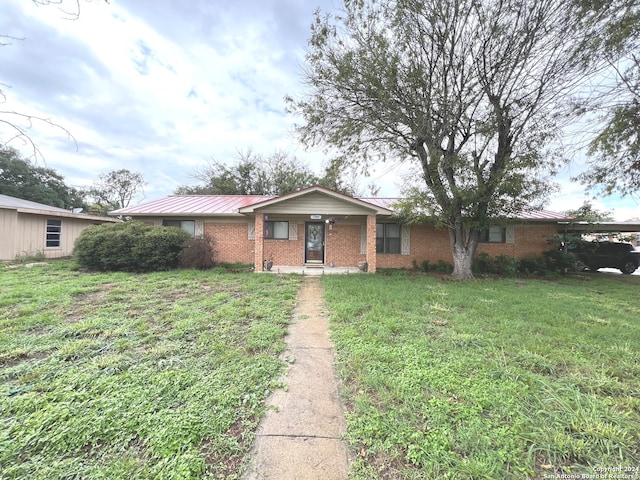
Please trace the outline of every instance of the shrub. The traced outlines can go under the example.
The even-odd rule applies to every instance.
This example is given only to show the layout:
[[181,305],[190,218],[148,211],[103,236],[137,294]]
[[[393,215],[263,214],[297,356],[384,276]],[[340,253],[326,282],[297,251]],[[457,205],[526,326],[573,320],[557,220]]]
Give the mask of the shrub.
[[166,227],[146,225],[140,222],[133,221],[124,223],[106,224],[89,227],[83,231],[76,241],[74,247],[74,255],[79,265],[90,269],[104,271],[130,271],[141,272],[167,270],[177,267],[183,242],[189,238],[189,233],[175,227]]
[[485,252],[483,252],[476,255],[474,259],[473,266],[474,272],[484,274],[492,274],[504,276],[513,276],[517,274],[519,266],[519,260],[506,255],[501,255],[497,257],[493,258]]
[[179,264],[180,268],[185,268],[203,270],[209,269],[215,266],[213,243],[211,239],[207,236],[203,238],[199,239],[192,238],[185,241],[182,245],[182,251],[179,258]]
[[519,265],[519,260],[516,259],[507,255],[501,255],[496,257],[494,261],[495,265],[495,270],[497,274],[504,276],[513,276],[517,274]]
[[425,273],[430,271],[431,265],[430,265],[428,260],[423,260],[419,265],[417,260],[415,258],[413,261],[412,259],[412,264],[413,270],[423,272]]
[[540,257],[528,257],[530,258],[521,259],[519,265],[518,272],[527,275],[547,275],[551,273],[548,268],[544,258]]
[[574,254],[566,252],[562,250],[555,249],[546,251],[543,254],[548,270],[560,273],[575,272],[581,270],[581,265],[577,258]]
[[478,254],[474,257],[473,264],[473,271],[477,273],[488,274],[494,273],[494,266],[493,261],[489,254],[484,252]]
[[417,260],[415,258],[412,262],[412,267],[414,271],[418,271],[426,273],[428,272],[451,273],[453,270],[453,265],[445,261],[440,260],[436,263],[431,263],[425,259],[419,265]]
[[429,265],[430,270],[433,271],[443,273],[450,273],[454,271],[453,265],[445,261],[441,260],[440,260],[434,265]]

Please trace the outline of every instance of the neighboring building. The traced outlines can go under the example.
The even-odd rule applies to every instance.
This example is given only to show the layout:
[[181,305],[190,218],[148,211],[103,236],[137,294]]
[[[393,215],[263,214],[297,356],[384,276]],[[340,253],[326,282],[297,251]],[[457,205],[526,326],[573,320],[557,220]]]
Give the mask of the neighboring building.
[[[253,263],[257,270],[262,270],[264,260],[272,260],[275,265],[299,266],[304,265],[354,267],[366,262],[371,273],[378,268],[411,268],[414,262],[453,262],[448,232],[430,225],[401,225],[394,217],[393,205],[397,198],[354,198],[319,186],[315,186],[281,196],[258,196],[176,195],[111,212],[110,215],[127,216],[150,224],[182,227],[198,239],[205,235],[212,240],[217,262]],[[505,226],[493,226],[484,232],[477,252],[485,252],[493,256],[506,255],[518,258],[538,256],[550,248],[546,237],[559,233],[558,222],[567,219],[564,215],[546,211],[526,213]]]
[[0,194],[0,260],[13,260],[20,256],[36,254],[42,251],[47,258],[67,257],[72,254],[74,243],[82,230],[91,225],[107,222],[118,222],[119,220],[111,218],[84,215],[71,212],[63,209]]

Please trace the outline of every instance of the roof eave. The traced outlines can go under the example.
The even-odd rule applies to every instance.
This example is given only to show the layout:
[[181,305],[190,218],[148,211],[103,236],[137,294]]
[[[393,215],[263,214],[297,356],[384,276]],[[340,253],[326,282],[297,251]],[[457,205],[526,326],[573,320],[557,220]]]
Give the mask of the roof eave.
[[140,212],[118,213],[116,211],[112,211],[107,214],[111,216],[134,217],[164,217],[187,218],[214,218],[218,217],[223,218],[231,217],[238,218],[246,218],[246,215],[236,212],[214,213],[209,213],[205,212],[201,213],[181,212]]
[[33,214],[42,216],[57,217],[71,218],[75,219],[96,221],[111,222],[119,222],[120,220],[112,218],[101,216],[87,215],[54,211],[46,210],[23,208],[16,208],[15,210],[19,213]]

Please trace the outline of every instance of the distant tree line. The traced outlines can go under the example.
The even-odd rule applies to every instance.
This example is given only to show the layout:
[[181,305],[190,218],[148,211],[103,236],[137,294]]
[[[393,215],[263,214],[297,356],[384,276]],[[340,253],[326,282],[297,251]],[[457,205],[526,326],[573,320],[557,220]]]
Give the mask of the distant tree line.
[[[336,159],[327,164],[320,175],[315,174],[308,166],[287,152],[277,151],[269,155],[257,154],[250,151],[239,153],[236,163],[229,165],[220,161],[212,161],[192,173],[192,177],[200,183],[193,185],[182,185],[175,190],[175,194],[226,195],[281,195],[312,186],[319,185],[349,195],[365,195],[357,187],[358,177],[344,160]],[[109,211],[127,207],[135,197],[142,193],[146,183],[142,174],[123,169],[101,174],[89,188],[70,187],[56,170],[39,165],[29,159],[23,158],[17,150],[5,146],[0,148],[0,194],[6,195],[66,209],[82,208],[85,212],[97,215],[106,215]],[[367,193],[375,196],[377,188],[369,185]]]
[[56,207],[68,209],[82,208],[86,212],[101,215],[106,215],[108,211],[128,206],[134,197],[142,192],[145,182],[142,174],[123,169],[101,174],[91,187],[83,189],[67,185],[63,177],[56,170],[38,165],[28,159],[23,158],[18,151],[8,146],[0,147],[0,194],[32,201]]
[[[321,175],[317,175],[302,161],[284,151],[276,151],[269,155],[258,154],[249,150],[245,152],[239,152],[235,163],[231,165],[221,161],[213,160],[192,172],[191,176],[200,183],[194,186],[180,186],[175,190],[175,194],[226,195],[281,195],[315,185],[319,185],[349,195],[362,195],[357,186],[357,176],[343,158],[334,159],[325,166]],[[376,188],[370,185],[369,190],[375,193]]]

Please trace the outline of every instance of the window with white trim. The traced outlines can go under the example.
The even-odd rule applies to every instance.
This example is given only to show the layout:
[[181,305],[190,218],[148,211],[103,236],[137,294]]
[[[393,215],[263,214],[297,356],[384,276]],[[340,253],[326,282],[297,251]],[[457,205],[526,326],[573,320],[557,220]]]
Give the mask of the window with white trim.
[[45,244],[47,248],[57,248],[61,247],[61,243],[62,219],[47,219],[46,224],[46,240]]
[[289,239],[289,221],[266,221],[264,224],[264,239]]
[[378,223],[376,226],[376,253],[400,254],[401,250],[401,228],[400,224],[390,223]]
[[195,220],[182,220],[164,219],[162,223],[163,226],[175,227],[180,228],[190,234],[191,238],[195,238]]

